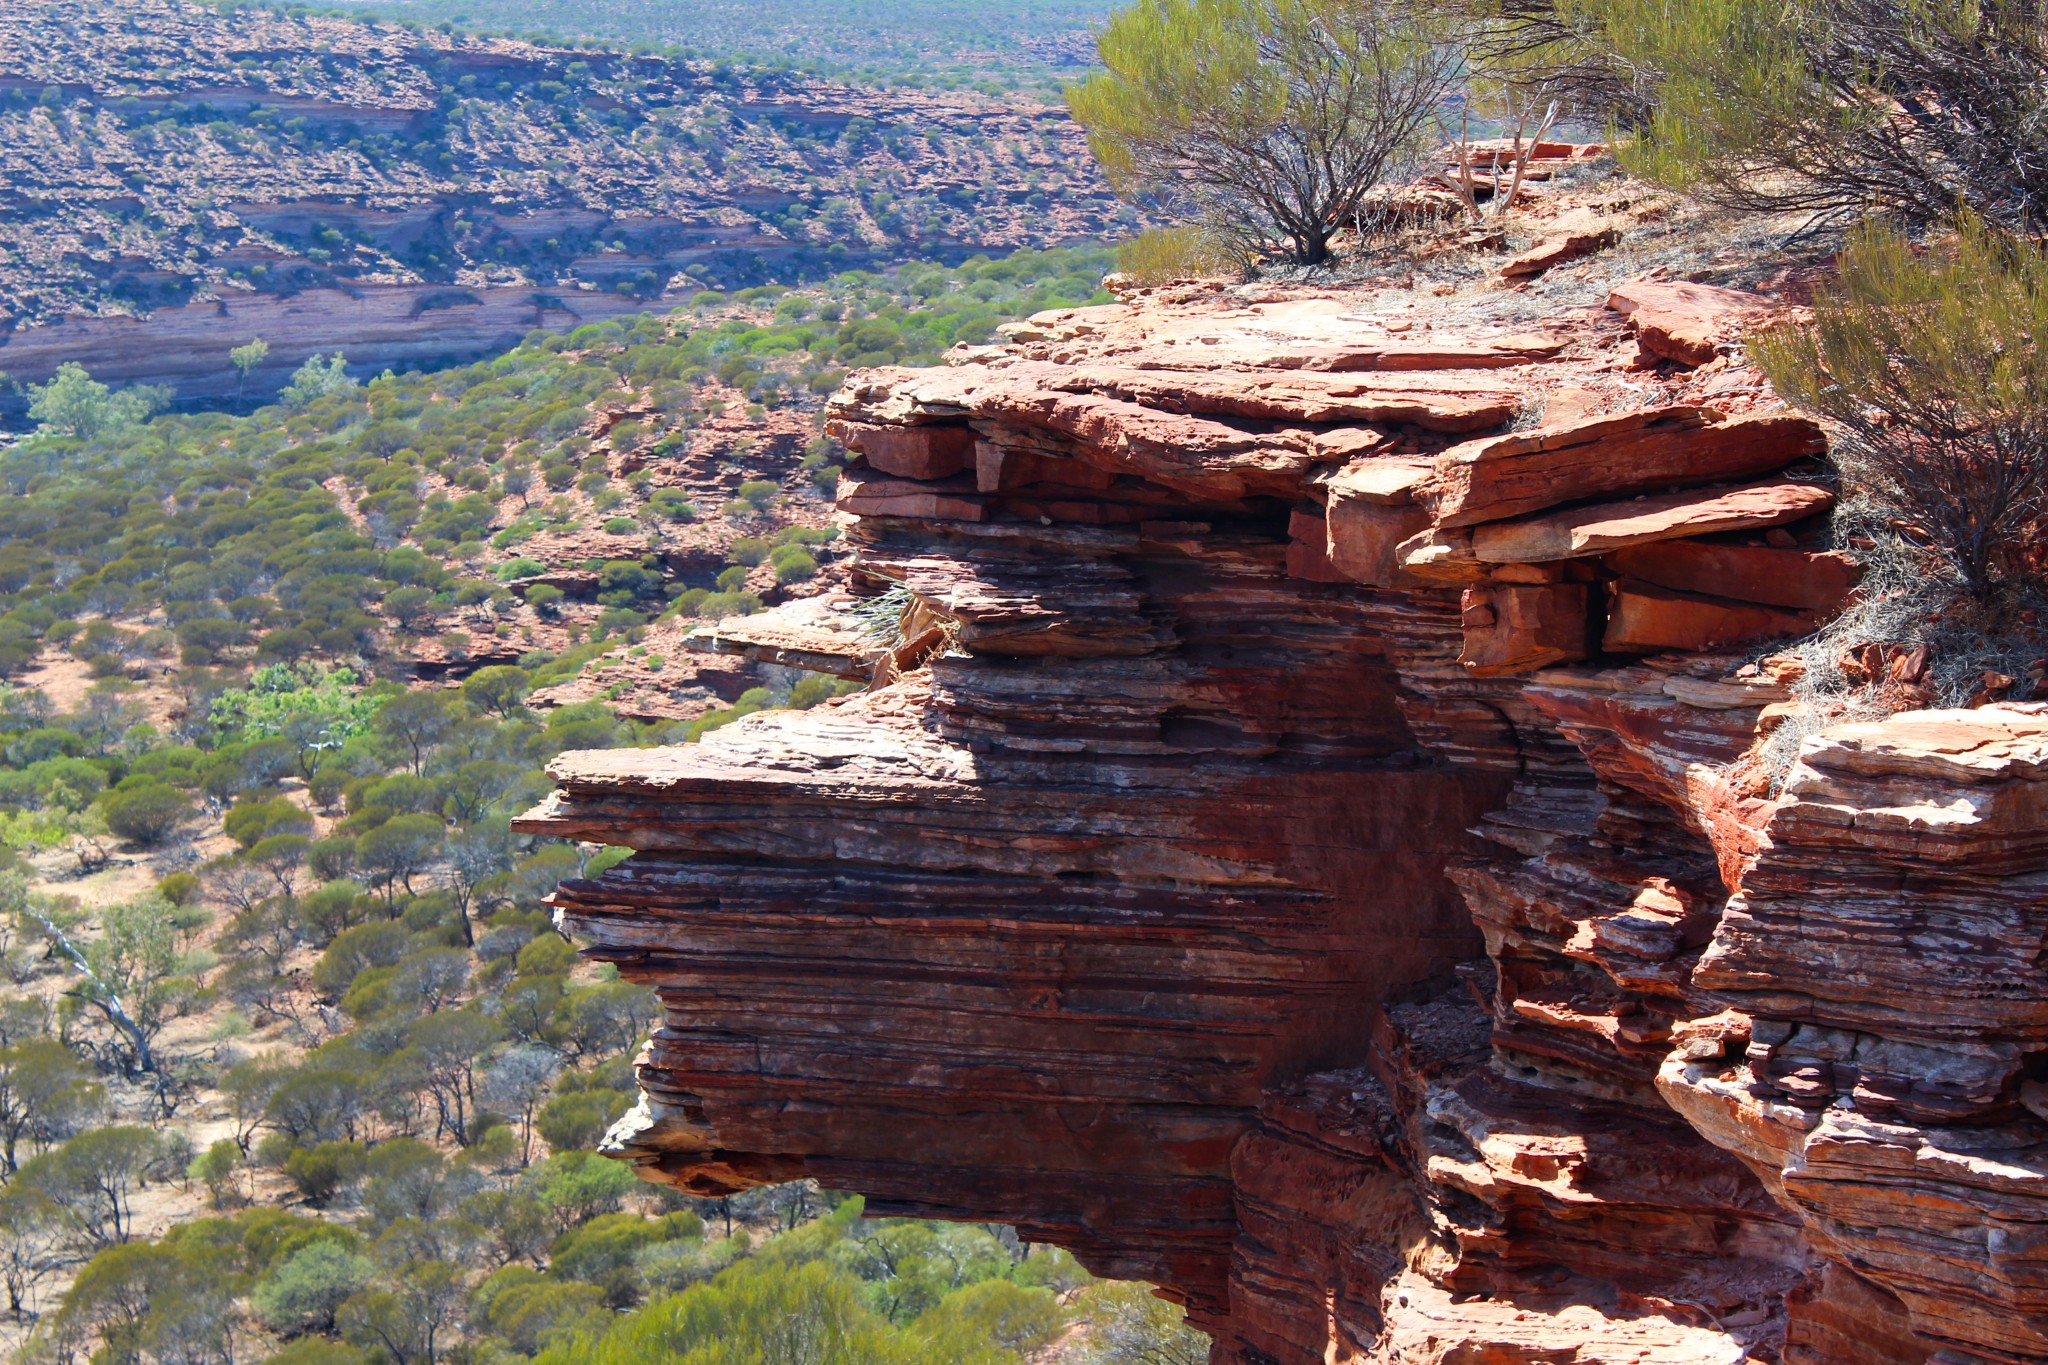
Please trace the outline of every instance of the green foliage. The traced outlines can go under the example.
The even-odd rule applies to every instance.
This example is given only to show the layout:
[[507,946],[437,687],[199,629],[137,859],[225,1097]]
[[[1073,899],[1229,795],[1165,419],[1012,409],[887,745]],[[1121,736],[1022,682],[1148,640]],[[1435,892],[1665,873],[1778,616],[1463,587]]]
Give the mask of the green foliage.
[[630,1107],[630,1098],[622,1092],[599,1088],[571,1091],[555,1095],[540,1112],[536,1128],[554,1152],[570,1152],[592,1149],[605,1131]]
[[701,1241],[704,1223],[694,1214],[685,1212],[652,1219],[629,1214],[601,1214],[559,1236],[549,1252],[549,1273],[594,1284],[604,1291],[604,1301],[615,1310],[630,1307],[640,1299],[642,1286],[637,1267],[639,1257],[646,1249],[675,1241]]
[[2043,225],[2041,190],[2048,162],[2036,130],[2048,112],[2048,38],[2032,0],[1793,0],[1696,0],[1679,6],[1632,0],[1566,0],[1558,6],[1590,58],[1640,74],[1653,106],[1634,143],[1621,149],[1624,163],[1639,174],[1716,201],[1750,209],[1830,212],[1878,206],[1921,221],[1949,219],[1960,205],[1999,223]]
[[92,379],[84,367],[74,362],[64,362],[48,384],[29,387],[29,416],[42,424],[45,431],[88,441],[119,433],[142,422],[168,404],[169,391],[148,386],[115,391]]
[[[653,1359],[688,1360],[694,1365],[739,1365],[743,1362],[805,1358],[851,1365],[880,1365],[916,1359],[900,1335],[862,1305],[854,1279],[817,1262],[779,1273],[746,1261],[708,1283],[651,1304],[598,1337],[583,1337],[540,1353],[536,1365],[635,1365]],[[962,1357],[954,1365],[981,1365],[1000,1356]]]
[[772,552],[770,559],[777,581],[785,584],[805,581],[815,576],[818,570],[817,560],[801,545],[783,545]]
[[462,691],[465,700],[480,710],[508,717],[518,711],[521,702],[531,689],[531,678],[525,670],[511,665],[497,665],[478,670],[463,682]]
[[233,1140],[223,1138],[215,1141],[189,1164],[187,1170],[188,1178],[204,1184],[208,1188],[211,1204],[217,1208],[221,1206],[241,1161],[241,1152]]
[[1911,540],[1973,596],[1986,599],[2001,581],[2040,571],[2034,555],[2048,508],[2048,249],[2003,238],[1969,215],[1956,236],[1924,253],[1880,226],[1861,231],[1841,256],[1839,277],[1817,297],[1811,321],[1777,328],[1753,341],[1752,352],[1781,394],[1836,423],[1848,435],[1831,454],[1848,494],[1876,504],[1882,521],[1909,526]]
[[278,1264],[256,1283],[250,1302],[266,1325],[286,1335],[331,1331],[341,1305],[372,1282],[375,1268],[369,1259],[339,1240],[322,1239],[305,1244]]
[[47,1199],[75,1225],[88,1243],[103,1248],[126,1242],[132,1228],[132,1197],[143,1181],[145,1167],[158,1155],[163,1141],[151,1129],[135,1126],[113,1126],[85,1132],[23,1164],[16,1177],[22,1187]]
[[1146,1285],[1106,1282],[1093,1287],[1088,1294],[1088,1311],[1094,1344],[1090,1365],[1207,1365],[1211,1341],[1203,1334],[1185,1324],[1183,1310],[1154,1296]]
[[225,690],[212,701],[211,719],[225,741],[285,737],[307,753],[333,748],[366,731],[379,703],[362,691],[355,673],[345,667],[324,671],[305,665],[276,664],[257,669],[248,687]]
[[661,515],[673,521],[687,523],[695,521],[699,515],[695,505],[682,490],[673,488],[659,488],[649,496],[649,504]]
[[304,408],[323,398],[344,393],[357,387],[357,381],[346,372],[346,361],[343,354],[338,351],[326,359],[318,354],[311,355],[294,373],[281,395],[281,400],[287,407]]
[[588,1152],[558,1153],[535,1165],[528,1175],[528,1184],[537,1199],[554,1212],[562,1227],[571,1227],[603,1214],[616,1212],[625,1196],[639,1183],[626,1166]]
[[98,803],[109,828],[119,836],[144,846],[152,846],[162,843],[178,830],[192,815],[192,804],[186,795],[165,784],[147,781],[133,787],[108,793]]
[[267,341],[259,337],[244,345],[232,348],[229,353],[229,362],[237,373],[238,384],[246,382],[248,375],[266,360],[270,349]]
[[1068,89],[1069,103],[1118,192],[1200,222],[1208,234],[1254,252],[1283,243],[1294,262],[1317,265],[1328,257],[1331,236],[1357,218],[1367,193],[1414,152],[1464,70],[1462,57],[1442,16],[1448,12],[1383,0],[1143,0],[1113,15],[1096,35],[1103,70]]
[[991,1278],[968,1284],[945,1296],[915,1320],[915,1333],[933,1360],[965,1359],[993,1347],[1020,1357],[1046,1344],[1065,1326],[1067,1318],[1051,1291],[1041,1287],[1027,1287],[1005,1278]]
[[1215,276],[1228,271],[1234,264],[1229,251],[1198,225],[1152,229],[1117,246],[1116,270],[1136,285],[1152,287],[1178,280]]

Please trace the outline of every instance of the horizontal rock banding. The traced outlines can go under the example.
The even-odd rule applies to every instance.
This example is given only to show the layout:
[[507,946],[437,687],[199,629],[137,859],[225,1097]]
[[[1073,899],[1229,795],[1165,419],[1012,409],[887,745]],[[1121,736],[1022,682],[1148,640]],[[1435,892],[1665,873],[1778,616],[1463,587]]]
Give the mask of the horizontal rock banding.
[[[736,624],[727,649],[873,674],[878,688],[801,715],[752,716],[683,751],[563,756],[557,795],[521,827],[645,850],[600,879],[562,888],[562,920],[668,1008],[641,1072],[649,1103],[613,1139],[647,1174],[705,1194],[808,1174],[896,1212],[1004,1221],[1186,1301],[1225,1365],[1575,1361],[1577,1365],[2009,1365],[2039,1362],[2048,1137],[2039,881],[2048,874],[2042,718],[2024,709],[1910,717],[1822,733],[1776,795],[1750,757],[1782,686],[1713,652],[1804,629],[1854,591],[1858,570],[1818,533],[1833,492],[1805,467],[1820,438],[1802,419],[1673,401],[1607,414],[1573,350],[1500,336],[1430,370],[1399,368],[1436,345],[1357,299],[1219,299],[1209,293],[1034,318],[1005,348],[945,371],[864,374],[834,402],[838,429],[860,457],[841,492],[856,595],[901,592],[896,630],[857,655],[847,604]],[[1554,424],[1489,436],[1546,385],[1563,394]],[[1618,326],[1587,347],[1635,344]]]

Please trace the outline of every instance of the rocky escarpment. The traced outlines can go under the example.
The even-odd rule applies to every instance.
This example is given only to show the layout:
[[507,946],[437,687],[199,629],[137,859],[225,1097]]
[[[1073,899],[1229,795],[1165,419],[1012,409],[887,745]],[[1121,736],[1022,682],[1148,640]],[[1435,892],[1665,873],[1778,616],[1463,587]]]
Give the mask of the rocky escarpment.
[[[367,374],[391,365],[456,363],[511,346],[534,327],[563,328],[687,300],[698,291],[815,276],[878,259],[940,257],[1096,240],[1125,216],[1087,159],[1079,127],[1052,105],[962,93],[867,88],[786,71],[464,36],[174,0],[136,0],[112,10],[74,0],[4,0],[0,19],[0,367],[19,382],[40,382],[69,360],[104,378],[170,383],[187,402],[271,393],[311,353],[341,349]],[[270,356],[243,383],[227,353],[257,336],[270,343]]]
[[873,677],[870,691],[801,716],[757,715],[686,750],[564,755],[555,796],[522,827],[642,850],[603,878],[560,889],[562,923],[667,1006],[641,1071],[647,1103],[612,1139],[648,1176],[706,1194],[808,1175],[896,1211],[1007,1222],[1184,1301],[1225,1362],[1999,1364],[2048,1360],[2048,1076],[2042,1068],[2048,911],[2048,716],[2029,704],[1911,714],[1818,732],[1775,788],[1758,738],[1798,719],[1786,661],[1744,662],[1839,606],[1857,571],[1827,547],[1820,432],[1776,409],[1723,330],[1769,302],[1654,279],[1617,287],[1612,307],[1535,319],[1513,294],[1453,306],[1402,293],[1181,289],[1036,321],[951,369],[865,373],[835,401],[840,433],[864,460],[841,488],[859,593],[901,607],[894,636],[876,642],[843,610],[736,626],[715,647]]

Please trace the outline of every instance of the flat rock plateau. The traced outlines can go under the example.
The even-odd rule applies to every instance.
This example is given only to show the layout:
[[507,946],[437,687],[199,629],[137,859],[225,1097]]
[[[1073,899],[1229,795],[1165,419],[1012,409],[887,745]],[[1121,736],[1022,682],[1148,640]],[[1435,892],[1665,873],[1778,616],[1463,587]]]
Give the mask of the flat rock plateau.
[[718,649],[873,677],[871,689],[803,714],[758,714],[684,749],[565,754],[526,829],[640,850],[600,879],[565,884],[557,911],[591,954],[659,990],[667,1015],[639,1069],[645,1100],[608,1141],[647,1176],[704,1195],[806,1176],[869,1196],[871,1210],[1003,1222],[1183,1301],[1225,1365],[1374,1361],[1415,1365],[2015,1365],[2048,1360],[2048,711],[2024,702],[1818,728],[1775,782],[1759,745],[1797,709],[1768,655],[1843,604],[1858,572],[1825,541],[1824,433],[1781,407],[1732,342],[1782,298],[1618,272],[1597,256],[1575,265],[1595,307],[1501,285],[1448,302],[1403,282],[1339,287],[1185,284],[1035,319],[944,369],[860,372],[833,401],[834,430],[863,458],[840,486],[856,594],[900,604],[900,628],[879,645],[814,604],[722,634]]

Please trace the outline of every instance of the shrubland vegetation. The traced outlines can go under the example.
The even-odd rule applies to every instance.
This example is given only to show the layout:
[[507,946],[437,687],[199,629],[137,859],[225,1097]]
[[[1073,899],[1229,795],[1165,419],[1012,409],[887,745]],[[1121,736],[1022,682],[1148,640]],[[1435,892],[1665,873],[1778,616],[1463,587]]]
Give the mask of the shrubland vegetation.
[[[338,355],[309,360],[277,403],[248,414],[155,415],[160,396],[67,371],[34,394],[40,428],[0,457],[0,1035],[0,1281],[24,1361],[187,1362],[273,1359],[322,1365],[647,1359],[652,1349],[703,1362],[776,1359],[789,1334],[827,1341],[844,1362],[1013,1362],[1080,1318],[1131,1313],[1123,1286],[1096,1286],[1067,1258],[996,1230],[858,1219],[860,1204],[798,1185],[709,1202],[666,1196],[591,1150],[633,1093],[630,1058],[655,1016],[650,994],[578,959],[541,904],[554,886],[624,854],[513,835],[508,818],[546,792],[541,766],[562,749],[680,743],[761,706],[814,704],[842,689],[825,679],[762,686],[689,719],[624,720],[606,699],[538,701],[613,654],[659,670],[634,642],[667,620],[753,610],[767,593],[808,590],[836,549],[825,515],[840,456],[814,427],[821,398],[852,365],[923,363],[1021,313],[1097,299],[1108,253],[1058,251],[840,276],[811,290],[755,289],[529,342],[490,362],[358,382]],[[420,658],[436,660],[442,686],[415,680]],[[1195,1340],[1170,1313],[1153,1335]]]
[[1243,260],[1277,249],[1299,264],[1322,264],[1335,233],[1355,223],[1370,192],[1413,157],[1441,122],[1440,105],[1458,84],[1465,60],[1440,12],[1392,0],[1142,0],[1115,15],[1097,35],[1104,70],[1069,88],[1069,104],[1090,135],[1090,144],[1119,192],[1198,225],[1206,238],[1232,244]]
[[1613,67],[1638,73],[1644,103],[1623,156],[1631,170],[1710,200],[1752,210],[1860,213],[1873,210],[1921,225],[1950,220],[1960,205],[2000,225],[2042,229],[2048,152],[2037,132],[2048,112],[2048,32],[2034,0],[1698,0],[1673,6],[1628,0],[1560,0],[1556,7],[1578,39]]
[[[1103,239],[1123,213],[1082,157],[1077,129],[999,98],[861,88],[782,68],[474,38],[441,31],[160,0],[132,0],[113,13],[78,0],[37,0],[30,17],[0,33],[11,84],[0,92],[0,176],[38,185],[38,196],[0,226],[0,305],[24,327],[76,313],[139,313],[211,296],[227,300],[357,284],[414,286],[420,315],[476,303],[476,289],[531,289],[535,308],[601,314],[698,288],[815,281],[855,265]],[[291,349],[318,343],[317,317],[304,317]],[[578,309],[574,297],[594,291],[612,301]]]
[[[0,677],[15,677],[60,647],[112,686],[152,659],[204,670],[239,663],[382,656],[390,638],[466,633],[461,652],[530,650],[622,633],[677,607],[699,615],[751,609],[747,580],[803,582],[830,550],[821,497],[836,482],[837,454],[819,439],[785,457],[773,480],[758,446],[703,444],[743,407],[788,416],[798,436],[850,366],[931,362],[950,345],[990,340],[998,323],[1026,312],[1095,300],[1108,254],[1059,250],[943,269],[912,264],[883,274],[849,273],[815,289],[703,293],[692,308],[542,336],[488,363],[356,383],[333,356],[308,362],[279,404],[246,417],[210,414],[141,418],[132,390],[113,393],[73,368],[37,394],[43,428],[0,458],[0,613]],[[711,540],[730,570],[698,586],[671,579],[659,558],[668,547]],[[596,574],[596,612],[566,628],[562,589],[537,580],[562,567]],[[693,450],[724,465],[684,488],[678,466]],[[566,564],[532,558],[543,545],[602,549]],[[543,686],[563,665],[543,659],[531,664]],[[190,675],[202,695],[214,674]]]
[[1060,69],[1086,59],[1088,27],[1115,7],[1112,0],[987,0],[967,6],[936,0],[776,0],[745,6],[695,4],[678,0],[420,0],[400,5],[380,0],[342,0],[299,8],[438,24],[538,39],[580,38],[674,55],[785,64],[868,83],[898,83],[988,91],[1052,86]]

